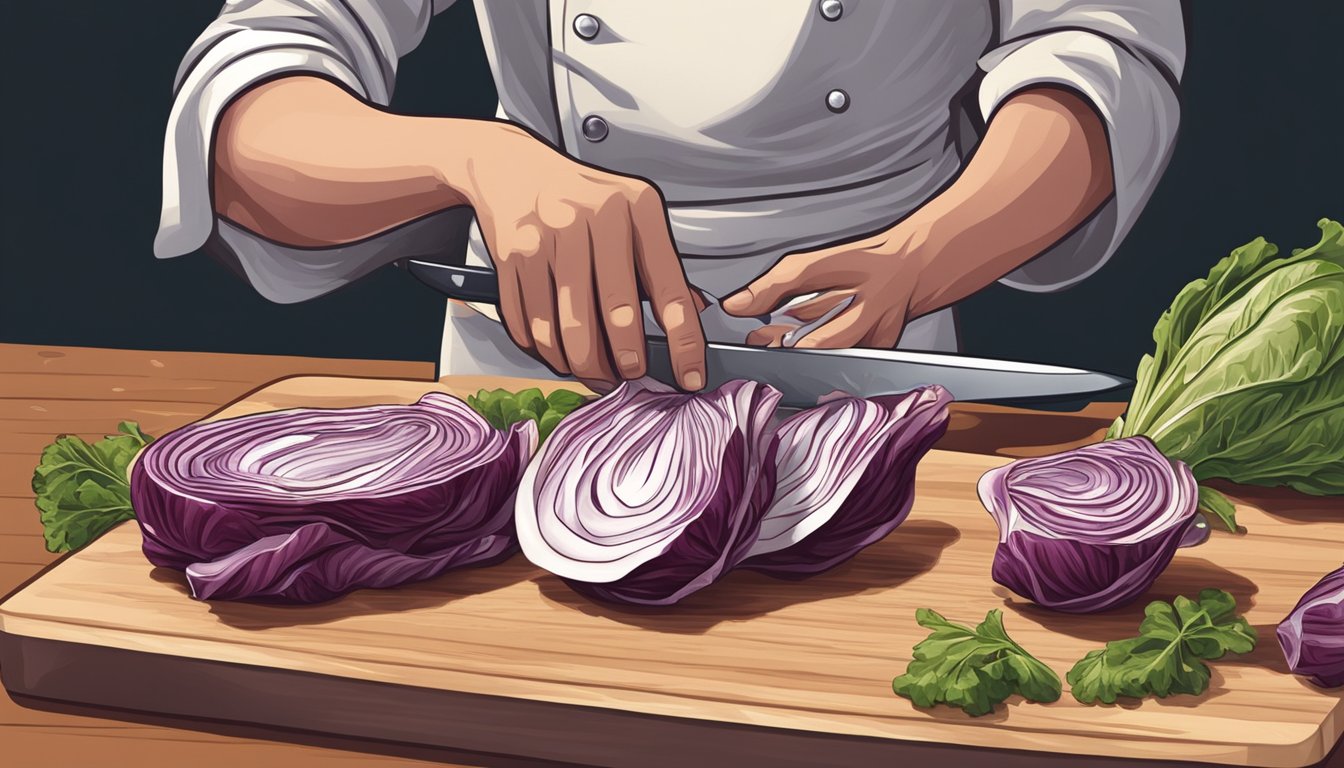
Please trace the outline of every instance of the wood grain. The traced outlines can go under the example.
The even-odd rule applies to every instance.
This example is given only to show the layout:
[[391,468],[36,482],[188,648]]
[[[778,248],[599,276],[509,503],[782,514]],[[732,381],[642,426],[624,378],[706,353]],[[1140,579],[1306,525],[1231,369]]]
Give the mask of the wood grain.
[[[1092,647],[1133,632],[1142,613],[1139,605],[1085,618],[1055,615],[1024,603],[993,584],[987,575],[997,533],[974,495],[974,480],[1004,458],[935,450],[920,465],[915,509],[900,530],[834,572],[796,584],[739,572],[669,611],[628,611],[589,602],[521,559],[394,590],[360,592],[325,605],[298,608],[192,602],[175,573],[152,569],[142,558],[134,525],[123,526],[55,568],[0,607],[0,628],[7,634],[444,691],[562,705],[852,738],[1247,765],[1302,766],[1323,759],[1344,728],[1344,693],[1316,690],[1286,672],[1271,629],[1320,575],[1339,566],[1344,524],[1338,500],[1311,500],[1292,494],[1234,492],[1246,536],[1215,532],[1207,544],[1180,553],[1149,596],[1167,598],[1212,586],[1229,590],[1262,637],[1254,654],[1217,663],[1210,693],[1121,707],[1086,707],[1068,698],[1047,706],[1013,701],[993,715],[975,719],[947,709],[919,710],[890,692],[889,680],[909,662],[909,648],[925,634],[912,620],[916,607],[935,607],[957,621],[976,622],[990,608],[1003,608],[1013,637],[1061,673]],[[427,383],[296,377],[254,394],[222,416],[281,407],[412,401],[433,385]],[[481,382],[458,381],[450,391],[474,390]]]

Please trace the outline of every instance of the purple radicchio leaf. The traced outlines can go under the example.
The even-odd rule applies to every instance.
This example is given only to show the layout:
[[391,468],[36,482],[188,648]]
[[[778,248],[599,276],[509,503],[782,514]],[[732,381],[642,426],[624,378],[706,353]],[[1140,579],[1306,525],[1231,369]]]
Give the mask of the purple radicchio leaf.
[[1277,636],[1290,669],[1297,674],[1307,676],[1314,684],[1324,687],[1344,686],[1344,566],[1325,576],[1305,594],[1277,628]]
[[515,508],[516,527],[524,554],[535,564],[564,579],[577,592],[606,601],[639,605],[669,605],[720,579],[743,557],[755,538],[773,488],[774,465],[768,458],[773,435],[768,427],[780,394],[768,386],[739,379],[708,393],[684,394],[647,380],[624,383],[612,393],[561,421],[524,473]]
[[946,431],[951,394],[940,386],[928,386],[900,395],[867,399],[835,396],[824,398],[821,404],[792,416],[781,424],[775,456],[777,472],[774,499],[761,525],[761,533],[742,566],[780,577],[801,578],[833,568],[889,534],[907,517],[914,500],[914,480],[917,463]]
[[281,602],[317,602],[363,587],[388,587],[434,576],[451,568],[497,562],[516,550],[510,504],[517,482],[536,444],[535,423],[526,420],[501,433],[458,399],[432,392],[413,405],[387,405],[342,409],[298,409],[263,413],[188,426],[147,446],[133,469],[130,488],[147,558],[156,565],[185,570],[192,594],[199,599],[254,599]]
[[1183,462],[1169,460],[1147,437],[1133,437],[1090,445],[1046,457],[1021,459],[987,472],[978,483],[979,497],[999,526],[999,541],[991,570],[995,581],[1045,607],[1065,612],[1080,613],[1102,611],[1129,603],[1147,590],[1170,562],[1178,546],[1198,543],[1208,531],[1193,531],[1204,521],[1197,513],[1198,490],[1193,474]]

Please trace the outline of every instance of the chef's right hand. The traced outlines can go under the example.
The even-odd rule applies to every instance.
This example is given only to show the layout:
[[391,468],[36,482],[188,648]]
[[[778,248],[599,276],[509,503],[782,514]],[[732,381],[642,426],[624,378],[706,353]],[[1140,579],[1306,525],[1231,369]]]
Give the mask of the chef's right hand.
[[650,300],[655,317],[667,335],[673,370],[683,390],[699,390],[705,383],[705,341],[696,306],[670,235],[660,194],[647,182],[606,172],[578,163],[516,127],[501,123],[497,142],[474,153],[469,172],[470,188],[464,191],[475,212],[498,276],[501,316],[514,343],[544,361],[555,373],[604,384],[645,375],[646,353],[640,291]]

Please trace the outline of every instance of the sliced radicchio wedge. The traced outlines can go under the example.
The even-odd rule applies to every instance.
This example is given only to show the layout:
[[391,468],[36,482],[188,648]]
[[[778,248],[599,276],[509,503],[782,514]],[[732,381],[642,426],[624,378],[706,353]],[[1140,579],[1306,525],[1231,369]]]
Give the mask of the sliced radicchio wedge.
[[1045,607],[1072,613],[1096,612],[1126,604],[1145,592],[1170,562],[1177,548],[1201,542],[1208,530],[1197,510],[1198,487],[1186,464],[1168,459],[1146,437],[1133,437],[1090,445],[1046,457],[1021,459],[987,472],[978,483],[979,497],[999,526],[999,542],[992,565],[993,580]]
[[913,505],[915,469],[919,461],[946,431],[951,394],[941,386],[928,386],[901,395],[864,399],[846,396],[835,397],[785,420],[779,428],[775,460],[777,471],[774,499],[761,525],[761,533],[742,566],[780,577],[801,578],[833,568],[889,534],[904,520]]
[[609,395],[565,418],[551,435],[523,475],[515,508],[516,527],[524,555],[537,565],[562,578],[579,593],[614,602],[643,605],[670,605],[718,580],[740,561],[755,541],[774,486],[770,422],[780,395],[775,389],[739,379],[708,393],[683,394],[649,381],[625,382]]
[[393,586],[434,576],[450,568],[498,562],[516,550],[509,501],[536,442],[535,423],[525,420],[506,432],[496,430],[464,403],[443,393],[430,393],[413,405],[388,405],[343,409],[299,409],[264,413],[187,426],[148,445],[133,468],[130,488],[147,558],[156,565],[185,570],[192,595],[199,599],[250,599],[283,602],[319,602],[358,588]]
[[1344,686],[1344,566],[1325,576],[1305,594],[1277,628],[1277,637],[1289,666],[1294,673],[1308,677],[1314,684],[1324,687]]

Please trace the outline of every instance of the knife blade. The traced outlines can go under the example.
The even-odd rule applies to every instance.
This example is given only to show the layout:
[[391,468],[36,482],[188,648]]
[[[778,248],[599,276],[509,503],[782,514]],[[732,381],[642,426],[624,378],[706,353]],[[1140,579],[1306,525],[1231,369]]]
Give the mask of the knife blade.
[[[903,393],[919,386],[938,384],[948,389],[956,400],[988,402],[1032,402],[1079,399],[1128,386],[1133,382],[1107,373],[1043,364],[963,356],[957,354],[859,348],[847,349],[766,348],[710,341],[706,347],[707,388],[745,377],[774,387],[782,393],[782,407],[805,408],[816,404],[818,398],[839,391],[864,397]],[[498,305],[498,288],[493,270],[409,259],[406,266],[410,274],[453,299]],[[647,335],[649,377],[675,386],[666,338]]]

